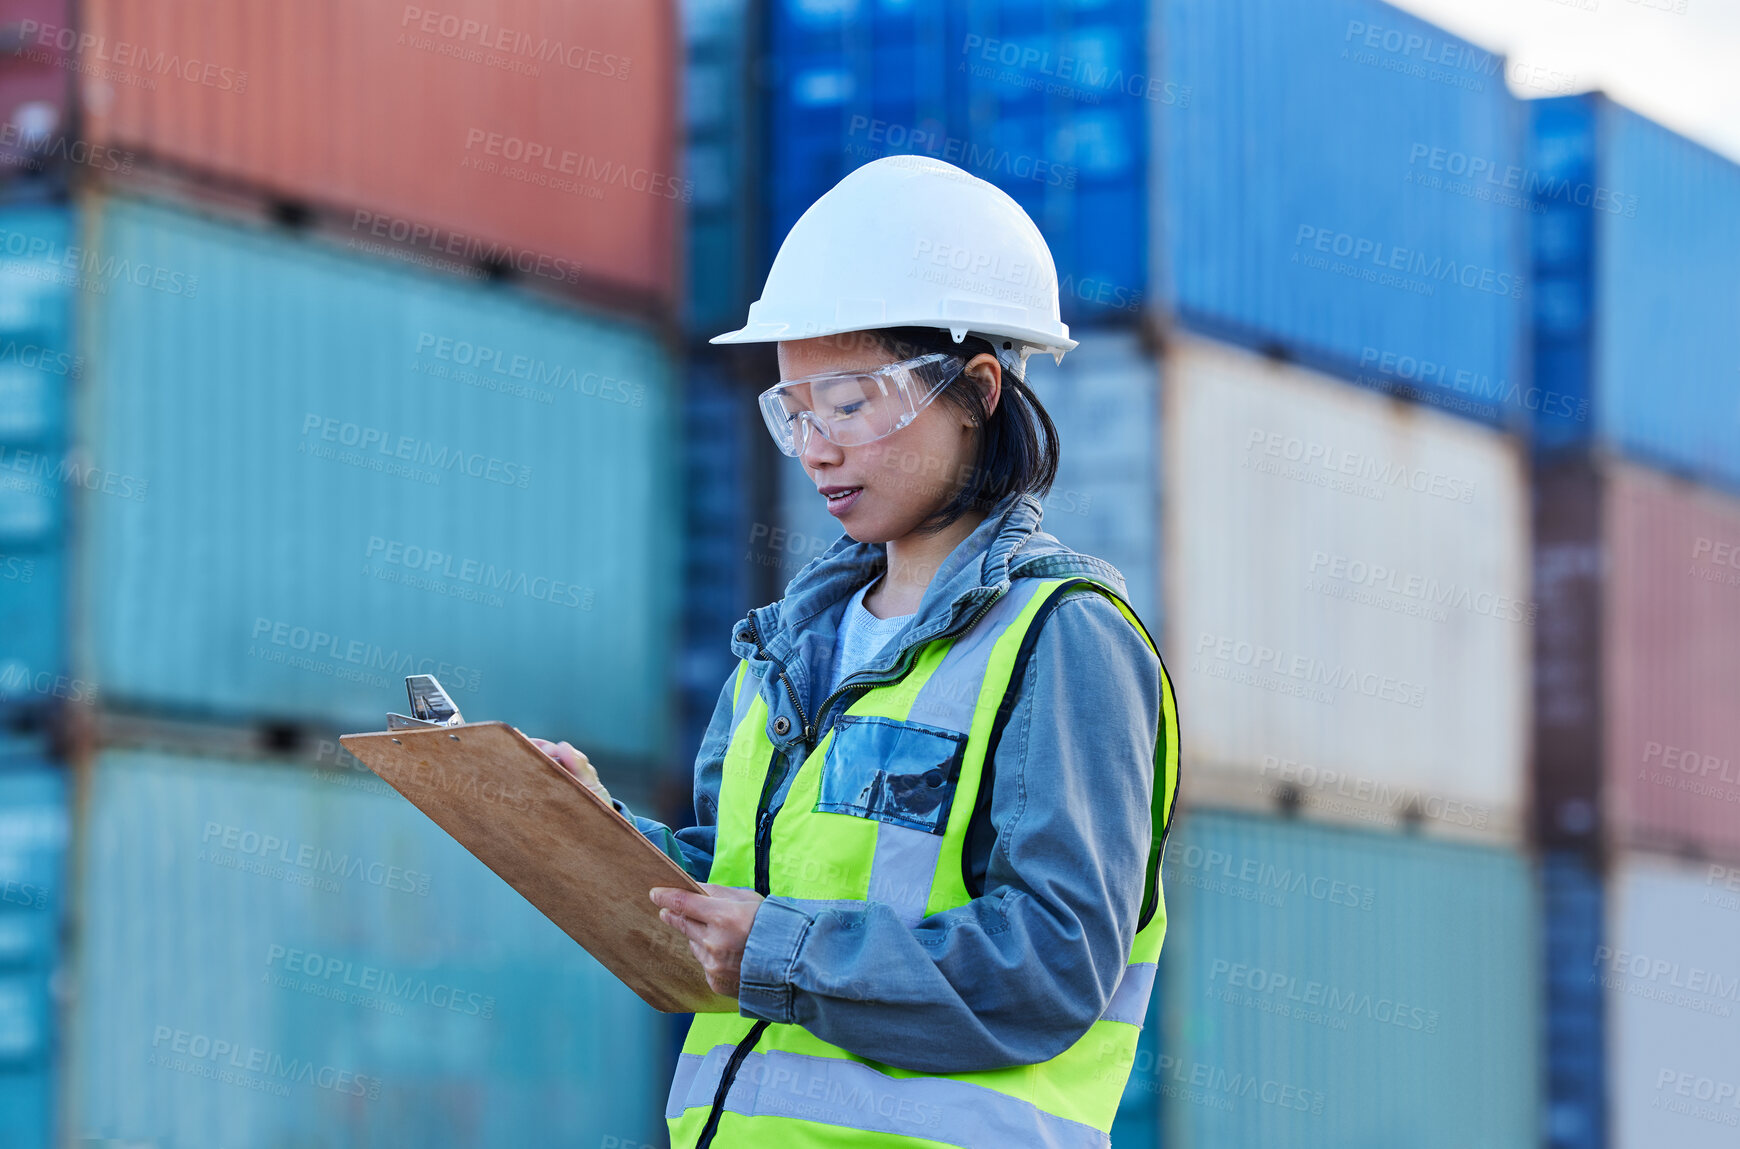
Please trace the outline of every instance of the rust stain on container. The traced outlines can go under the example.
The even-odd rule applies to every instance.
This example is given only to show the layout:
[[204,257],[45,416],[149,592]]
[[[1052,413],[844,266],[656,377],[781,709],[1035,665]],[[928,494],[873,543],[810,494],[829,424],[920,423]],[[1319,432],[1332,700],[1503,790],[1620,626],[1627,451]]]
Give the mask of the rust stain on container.
[[265,6],[233,0],[190,0],[166,6],[89,0],[83,14],[86,45],[67,56],[82,93],[86,132],[93,141],[136,149],[143,158],[258,187],[272,196],[356,212],[352,225],[359,246],[379,237],[411,243],[439,256],[512,266],[523,275],[561,282],[616,285],[664,302],[674,291],[676,217],[689,194],[676,154],[676,25],[670,2],[570,3],[563,0],[441,0],[425,5],[319,0]]

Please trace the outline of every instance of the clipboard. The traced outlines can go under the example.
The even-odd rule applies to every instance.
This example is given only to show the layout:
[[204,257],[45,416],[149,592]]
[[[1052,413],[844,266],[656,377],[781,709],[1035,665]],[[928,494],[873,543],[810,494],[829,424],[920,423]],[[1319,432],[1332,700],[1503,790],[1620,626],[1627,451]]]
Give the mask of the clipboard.
[[389,731],[342,735],[341,744],[455,839],[655,1009],[665,1013],[738,1012],[737,1000],[712,991],[684,936],[661,920],[647,893],[658,885],[704,894],[703,888],[611,806],[542,752],[518,730],[502,722],[463,723],[455,709],[447,723],[399,719]]

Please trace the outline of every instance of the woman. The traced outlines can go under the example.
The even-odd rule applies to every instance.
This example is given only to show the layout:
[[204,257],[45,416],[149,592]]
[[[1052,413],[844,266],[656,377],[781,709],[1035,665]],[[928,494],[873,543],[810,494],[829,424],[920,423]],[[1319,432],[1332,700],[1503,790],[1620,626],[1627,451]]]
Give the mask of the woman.
[[[761,395],[763,414],[780,449],[798,459],[846,533],[791,581],[782,600],[751,612],[732,635],[741,663],[723,689],[696,762],[696,826],[675,831],[643,817],[634,822],[709,891],[653,890],[663,920],[685,935],[715,990],[737,998],[740,1012],[696,1016],[666,1105],[673,1145],[1105,1145],[1146,1008],[1166,920],[1157,870],[1176,785],[1177,744],[1170,682],[1113,569],[1040,533],[1041,503],[1057,469],[1056,429],[1022,378],[1028,353],[1074,348],[1058,315],[1055,265],[1031,219],[1003,192],[947,163],[900,156],[862,166],[819,200],[790,231],[746,326],[713,342],[777,342],[781,383]],[[587,758],[567,743],[539,745],[604,798],[609,795]]]

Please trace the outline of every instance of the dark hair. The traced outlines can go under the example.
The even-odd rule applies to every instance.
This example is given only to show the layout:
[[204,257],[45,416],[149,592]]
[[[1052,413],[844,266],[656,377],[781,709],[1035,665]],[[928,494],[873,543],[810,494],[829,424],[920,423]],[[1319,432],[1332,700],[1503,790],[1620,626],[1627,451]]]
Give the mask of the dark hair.
[[1055,480],[1060,452],[1059,436],[1051,417],[1021,376],[1011,342],[999,340],[1000,348],[983,337],[970,334],[958,344],[947,330],[914,326],[867,331],[884,350],[903,359],[939,352],[958,355],[967,360],[984,353],[997,357],[1002,365],[1002,394],[994,412],[987,415],[984,390],[964,371],[937,398],[969,416],[980,429],[975,460],[960,489],[949,502],[920,524],[919,530],[933,533],[944,529],[969,511],[988,511],[1011,492],[1020,491],[1044,497]]

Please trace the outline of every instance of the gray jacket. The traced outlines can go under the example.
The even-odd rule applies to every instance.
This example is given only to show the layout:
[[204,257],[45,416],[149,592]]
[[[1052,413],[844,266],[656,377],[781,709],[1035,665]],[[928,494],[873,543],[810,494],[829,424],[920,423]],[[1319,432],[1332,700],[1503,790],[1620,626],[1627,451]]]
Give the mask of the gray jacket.
[[[799,1025],[856,1055],[921,1072],[952,1073],[1044,1061],[1072,1045],[1106,1009],[1128,959],[1144,890],[1161,695],[1159,661],[1113,604],[1092,589],[1071,589],[1041,626],[1017,701],[988,769],[995,771],[988,823],[976,824],[965,849],[973,901],[906,927],[886,905],[771,897],[758,910],[743,960],[739,1006],[746,1017]],[[842,537],[792,579],[782,600],[755,610],[734,628],[732,650],[756,669],[769,710],[767,736],[780,751],[772,769],[779,780],[768,809],[778,811],[799,765],[853,695],[838,696],[826,715],[816,713],[829,684],[836,632],[850,595],[885,567],[887,548]],[[1102,560],[1076,553],[1039,529],[1043,508],[1031,495],[1011,494],[943,562],[910,620],[849,683],[897,678],[907,652],[949,629],[1015,578],[1091,574],[1122,592],[1122,575]],[[726,680],[694,766],[696,826],[675,830],[617,807],[697,880],[705,880],[714,850],[721,764],[730,733],[732,680]]]

